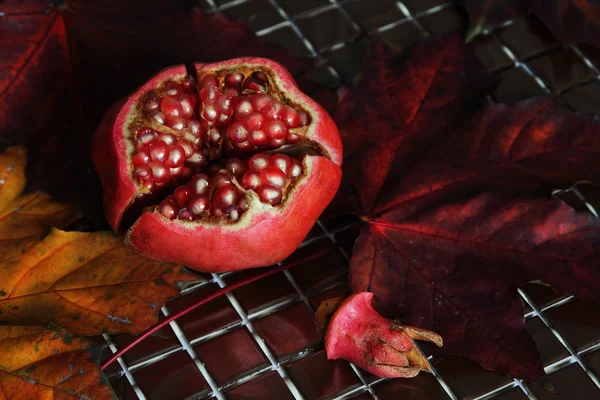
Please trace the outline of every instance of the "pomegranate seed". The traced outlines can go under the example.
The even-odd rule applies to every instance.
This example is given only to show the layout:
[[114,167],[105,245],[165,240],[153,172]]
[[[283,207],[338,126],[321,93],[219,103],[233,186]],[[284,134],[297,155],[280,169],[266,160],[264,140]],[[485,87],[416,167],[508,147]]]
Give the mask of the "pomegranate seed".
[[216,122],[220,117],[220,112],[216,109],[214,105],[208,104],[203,107],[202,116],[207,122],[212,123]]
[[239,122],[234,122],[234,123],[230,125],[227,131],[227,133],[228,137],[232,140],[237,143],[240,143],[246,141],[248,137],[248,132],[244,126]]
[[166,166],[174,168],[183,165],[185,158],[185,151],[181,146],[175,145],[169,149],[167,158],[165,162]]
[[238,72],[234,73],[231,73],[225,76],[224,82],[228,85],[231,86],[240,86],[242,83],[244,79],[244,75]]
[[291,159],[291,163],[289,166],[287,170],[287,176],[291,178],[293,178],[297,177],[301,174],[303,169],[302,164],[299,160],[293,158]]
[[244,175],[242,179],[242,186],[247,190],[253,190],[257,188],[258,186],[262,184],[262,179],[261,181],[260,173],[255,171],[247,171]]
[[259,197],[261,201],[266,202],[274,206],[280,204],[282,197],[282,193],[280,189],[276,187],[269,185],[262,185],[257,188],[256,192]]
[[264,116],[270,119],[274,119],[278,120],[282,118],[284,109],[282,104],[276,101],[272,101],[263,107],[260,111]]
[[160,133],[157,139],[159,141],[161,141],[168,145],[172,145],[176,140],[177,138],[173,135],[169,133]]
[[185,157],[186,159],[190,157],[194,152],[194,147],[187,141],[183,139],[180,139],[175,143],[179,146],[184,150]]
[[264,72],[258,71],[256,71],[252,73],[252,76],[266,83],[268,82],[268,78],[266,74]]
[[266,84],[257,79],[250,77],[252,78],[249,78],[244,81],[243,87],[245,90],[244,94],[247,91],[261,92],[262,93],[266,92]]
[[144,151],[140,151],[133,156],[132,162],[135,167],[140,166],[148,164],[150,161],[150,156],[145,152]]
[[188,185],[184,186],[181,186],[175,189],[173,196],[173,197],[180,208],[182,208],[186,206],[188,200],[189,194],[189,190],[187,186]]
[[293,144],[298,143],[302,141],[302,136],[288,131],[288,133],[285,140],[286,140],[287,143]]
[[175,99],[179,100],[183,97],[184,93],[184,89],[181,85],[174,82],[168,82],[165,86],[165,93],[166,95]]
[[296,110],[289,106],[284,106],[284,108],[281,120],[290,128],[296,128],[302,126],[302,121],[300,115]]
[[163,124],[163,126],[165,122],[165,118],[163,114],[159,111],[153,111],[148,114],[148,116],[149,118],[160,124]]
[[170,97],[163,97],[160,104],[160,111],[162,112],[166,119],[173,119],[177,117],[181,117],[183,113],[183,110],[180,103],[176,100]]
[[227,173],[225,172],[219,172],[213,176],[213,180],[212,182],[215,187],[219,187],[223,185],[230,185],[231,183],[231,179]]
[[211,214],[216,217],[220,217],[224,215],[224,212],[222,208],[214,207],[214,205],[212,209],[211,207]]
[[229,119],[229,115],[224,113],[221,113],[219,119],[219,124],[223,125],[227,123]]
[[225,184],[218,187],[213,191],[212,198],[212,203],[215,204],[217,208],[225,208],[237,202],[239,195],[239,191],[231,184]]
[[198,169],[198,170],[204,168],[207,164],[208,160],[205,154],[202,150],[196,150],[190,157],[185,160],[185,164],[190,167]]
[[242,214],[242,210],[241,209],[238,205],[235,204],[230,206],[225,210],[225,213],[226,217],[227,217],[233,221],[237,221],[241,215]]
[[244,174],[248,169],[247,164],[238,158],[231,158],[227,160],[226,165],[226,169],[237,178],[242,177]]
[[149,148],[150,157],[153,161],[160,162],[164,161],[167,155],[168,150],[168,146],[163,142],[162,141],[158,141],[158,142],[152,144]]
[[192,100],[188,97],[181,99],[180,103],[182,110],[182,117],[186,119],[192,118],[194,114],[195,106]]
[[228,86],[223,89],[222,93],[236,97],[241,96],[241,91],[239,88],[235,87]]
[[249,167],[251,170],[258,171],[262,170],[264,168],[269,165],[271,158],[271,156],[267,154],[257,154],[255,155],[249,159]]
[[182,172],[184,170],[184,166],[182,165],[183,166],[169,168],[170,176],[176,176],[183,175]]
[[241,143],[234,143],[235,148],[239,150],[251,150],[253,147],[253,145],[247,141],[245,141]]
[[257,112],[253,112],[248,115],[244,121],[244,124],[246,128],[250,131],[254,130],[261,129],[265,119],[263,115]]
[[285,139],[272,139],[270,142],[270,146],[274,148],[278,148],[286,144],[286,143]]
[[299,111],[300,118],[302,122],[302,126],[304,126],[308,125],[309,121],[308,115],[303,111]]
[[208,126],[206,122],[207,121],[201,120],[201,122],[194,120],[190,120],[188,121],[187,122],[187,126],[194,137],[200,137],[208,131]]
[[244,97],[240,98],[238,98],[234,103],[233,108],[234,114],[236,118],[241,119],[246,116],[250,114],[253,110],[252,104],[248,98]]
[[255,130],[251,132],[250,131],[249,137],[248,139],[251,144],[258,145],[262,145],[266,144],[269,140],[269,139],[266,133],[262,130]]
[[198,174],[193,176],[188,185],[189,189],[191,193],[200,194],[207,194],[210,188],[210,178],[205,174]]
[[177,131],[181,131],[183,129],[187,126],[187,120],[183,118],[179,117],[180,118],[167,119],[166,124],[168,126],[173,129]]
[[269,95],[261,93],[251,96],[250,99],[251,103],[254,109],[255,110],[260,112],[261,108],[274,101],[273,97]]
[[195,86],[195,80],[192,76],[188,76],[188,79],[182,83],[182,86],[187,89],[190,89]]
[[144,129],[140,129],[137,133],[138,144],[143,145],[149,144],[157,140],[158,134],[155,130],[148,128],[142,128]]
[[246,210],[249,208],[249,203],[246,197],[247,196],[241,196],[237,203],[241,210],[245,211]]
[[287,173],[288,168],[291,164],[291,160],[290,157],[284,154],[277,154],[271,157],[270,165],[278,168],[285,173]]
[[165,166],[158,162],[151,162],[148,166],[151,170],[153,180],[157,183],[162,182],[164,182],[169,179],[169,176],[170,172]]
[[208,141],[211,146],[218,146],[222,138],[222,136],[220,132],[217,128],[211,128],[208,135]]
[[137,179],[145,180],[149,180],[151,177],[151,171],[150,167],[143,165],[145,166],[140,166],[136,168],[135,167],[134,174],[139,178]]
[[191,210],[194,215],[198,216],[202,214],[203,212],[209,210],[210,204],[208,196],[202,195],[198,195],[191,198],[189,202],[188,208]]
[[224,94],[221,94],[216,102],[216,106],[219,111],[223,113],[229,114],[231,112],[232,106],[232,102],[233,96]]
[[284,139],[287,134],[287,128],[283,122],[275,120],[271,120],[265,124],[265,131],[271,139]]
[[171,220],[175,219],[177,215],[177,208],[175,204],[172,199],[168,198],[167,198],[161,202],[158,208],[159,212],[164,216]]
[[199,81],[198,86],[201,90],[206,88],[213,87],[218,87],[219,83],[219,81],[217,77],[213,75],[206,75]]
[[271,166],[267,166],[260,171],[260,174],[262,182],[279,188],[283,188],[286,184],[287,178],[286,173],[280,170],[279,168]]
[[205,88],[200,91],[200,99],[205,105],[208,104],[214,104],[217,100],[219,96],[220,92],[216,86],[213,87]]
[[143,103],[143,109],[146,111],[153,111],[158,109],[159,107],[160,101],[160,97],[150,97],[146,99],[145,99]]
[[186,220],[193,221],[194,219],[192,212],[185,208],[184,208],[180,210],[178,214],[178,218],[182,220]]
[[156,186],[154,182],[152,180],[148,180],[143,182],[143,187],[147,189],[150,193],[153,192]]
[[179,167],[180,171],[179,175],[182,177],[187,178],[189,178],[192,174],[192,170],[191,168],[184,165],[185,166]]

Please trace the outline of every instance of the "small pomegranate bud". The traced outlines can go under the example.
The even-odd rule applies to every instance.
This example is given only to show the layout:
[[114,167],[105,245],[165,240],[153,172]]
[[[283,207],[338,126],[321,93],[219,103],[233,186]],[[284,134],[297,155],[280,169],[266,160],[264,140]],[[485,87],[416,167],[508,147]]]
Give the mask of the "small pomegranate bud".
[[234,116],[239,119],[241,119],[248,115],[253,111],[253,107],[251,101],[246,97],[242,97],[235,100],[233,106]]
[[203,168],[207,165],[208,161],[206,156],[204,152],[201,150],[196,150],[190,157],[185,160],[185,164],[190,167],[198,169],[198,170]]
[[261,128],[263,124],[265,119],[263,115],[257,112],[251,112],[244,120],[244,124],[246,128],[250,131],[255,130],[257,130]]
[[282,121],[286,124],[288,128],[296,128],[302,126],[302,121],[300,115],[296,110],[289,106],[284,106],[282,117]]
[[286,184],[287,178],[286,174],[278,168],[271,166],[267,166],[260,171],[260,174],[262,182],[279,188],[283,188]]
[[264,129],[268,136],[272,139],[284,139],[287,134],[287,128],[283,122],[275,120],[270,120],[272,121],[267,122]]
[[224,82],[228,85],[231,86],[241,86],[242,83],[244,79],[244,75],[238,72],[234,73],[231,73],[225,76]]
[[163,114],[159,111],[153,111],[148,114],[148,116],[149,118],[160,124],[164,125],[165,121],[165,118]]
[[257,154],[255,155],[249,159],[249,167],[250,169],[255,171],[259,171],[265,167],[268,166],[271,160],[271,156],[267,154]]
[[150,97],[146,99],[145,99],[143,103],[143,109],[146,111],[153,111],[158,109],[159,107],[160,102],[161,98],[159,97]]
[[181,146],[175,145],[169,149],[166,161],[165,160],[165,165],[172,168],[175,168],[183,165],[185,158],[185,151]]
[[363,292],[351,296],[342,303],[332,316],[326,331],[325,340],[325,348],[328,359],[342,358],[358,366],[375,375],[383,378],[414,377],[421,371],[431,372],[431,368],[427,359],[413,343],[413,339],[433,342],[440,347],[443,343],[442,338],[434,332],[404,325],[385,318],[376,312],[371,305],[373,293]]
[[198,86],[200,90],[211,87],[218,87],[219,83],[219,81],[217,77],[213,75],[207,75],[202,78],[198,84]]
[[186,119],[192,118],[194,114],[195,108],[195,106],[192,101],[189,97],[184,97],[180,102],[181,107],[183,112],[182,113],[182,117]]
[[147,180],[151,179],[151,172],[152,174],[150,167],[143,165],[136,168],[135,167],[134,173],[138,179],[143,180]]
[[233,221],[237,221],[241,215],[242,214],[242,210],[241,209],[238,205],[235,204],[230,206],[225,210],[225,213],[226,217],[227,217]]
[[184,208],[180,210],[178,214],[178,218],[182,220],[186,220],[193,221],[194,219],[192,212],[185,208]]
[[288,167],[291,165],[291,161],[290,157],[284,154],[277,154],[273,156],[272,157],[270,161],[270,165],[278,168],[282,171],[287,174]]
[[172,197],[173,197],[177,205],[181,208],[185,207],[187,205],[189,194],[189,188],[185,185],[177,188],[176,188]]
[[270,119],[274,119],[278,120],[282,118],[283,114],[283,105],[280,103],[276,101],[272,101],[272,102],[264,106],[260,111],[264,116]]
[[287,143],[293,144],[298,143],[300,143],[302,140],[302,136],[288,131],[288,133],[285,139]]
[[227,131],[227,133],[228,137],[232,140],[237,143],[240,143],[246,141],[248,137],[248,132],[246,128],[239,122],[234,122],[234,123],[230,125]]
[[212,195],[212,202],[219,208],[225,208],[237,202],[239,195],[239,191],[231,184],[223,184],[215,189]]
[[259,111],[265,106],[275,100],[269,95],[263,93],[259,93],[257,94],[250,96],[250,100],[254,110]]
[[162,215],[171,220],[175,219],[177,216],[177,208],[174,202],[171,197],[172,196],[170,196],[161,202],[158,208],[159,211]]
[[280,189],[276,187],[269,185],[260,185],[256,190],[256,192],[262,202],[265,202],[275,206],[280,204],[282,197],[282,193]]
[[244,175],[242,179],[242,186],[247,190],[254,190],[259,187],[262,183],[261,177],[259,172],[255,171],[247,171]]
[[156,183],[163,182],[164,182],[169,179],[170,172],[169,171],[164,165],[158,162],[151,162],[148,166],[151,170],[152,178]]
[[173,135],[169,133],[160,133],[157,139],[159,141],[161,141],[168,145],[172,145],[176,140],[177,138]]
[[192,193],[199,194],[206,194],[209,192],[211,179],[205,174],[198,174],[193,176],[188,185],[189,189]]
[[160,106],[160,110],[163,114],[166,119],[173,119],[182,116],[183,110],[180,103],[176,100],[170,97],[165,96],[161,101]]
[[295,178],[299,176],[302,172],[303,169],[302,164],[299,160],[293,158],[291,159],[291,163],[289,166],[287,170],[287,176],[291,178]]
[[213,104],[206,104],[202,112],[202,116],[207,122],[212,123],[213,123],[219,120],[221,114],[220,113]]
[[237,178],[242,177],[248,169],[247,164],[238,158],[231,158],[227,160],[226,165],[226,169]]
[[153,161],[161,162],[165,160],[168,151],[168,147],[164,142],[160,141],[157,142],[152,144],[149,149],[150,156]]
[[195,150],[193,146],[187,141],[183,139],[180,139],[175,143],[179,146],[184,150],[185,157],[186,159],[190,157],[194,152]]
[[135,154],[132,160],[133,165],[137,167],[140,166],[148,164],[150,161],[150,157],[147,153],[143,151],[139,151],[139,152]]
[[209,209],[210,205],[208,196],[204,195],[196,195],[190,199],[188,207],[194,215],[198,216]]
[[152,143],[157,140],[158,134],[155,130],[148,128],[144,128],[142,129],[141,129],[136,133],[139,146],[140,145],[146,145]]
[[263,145],[269,142],[269,138],[266,133],[262,130],[255,130],[251,132],[250,131],[249,137],[248,139],[251,144],[258,145],[258,146]]

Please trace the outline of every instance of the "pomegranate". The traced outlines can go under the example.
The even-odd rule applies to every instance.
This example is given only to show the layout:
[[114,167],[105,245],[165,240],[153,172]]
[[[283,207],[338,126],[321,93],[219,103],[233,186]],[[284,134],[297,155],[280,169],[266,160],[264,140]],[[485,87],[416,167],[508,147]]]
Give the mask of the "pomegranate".
[[287,257],[300,244],[319,216],[332,199],[340,183],[342,152],[339,134],[330,116],[315,102],[299,91],[291,75],[280,65],[270,60],[257,58],[241,58],[213,64],[195,64],[195,73],[189,76],[184,65],[167,68],[153,77],[133,94],[114,105],[107,113],[94,134],[92,145],[92,157],[103,186],[103,202],[108,221],[115,231],[125,234],[125,241],[141,254],[155,259],[178,263],[206,272],[235,270],[273,264]]
[[384,378],[414,377],[421,371],[431,372],[431,367],[427,359],[414,344],[413,340],[422,340],[432,342],[441,347],[443,343],[442,338],[434,332],[404,325],[385,318],[376,312],[371,305],[373,293],[367,292],[362,292],[350,296],[338,306],[340,302],[337,298],[329,302],[323,302],[317,311],[317,315],[329,315],[331,306],[338,307],[328,323],[325,335],[325,348],[328,359],[342,358],[377,376]]

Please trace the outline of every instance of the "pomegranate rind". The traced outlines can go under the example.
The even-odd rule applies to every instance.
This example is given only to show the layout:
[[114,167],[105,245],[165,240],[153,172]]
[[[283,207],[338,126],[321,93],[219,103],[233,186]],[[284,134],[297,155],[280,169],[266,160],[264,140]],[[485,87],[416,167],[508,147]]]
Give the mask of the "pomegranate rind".
[[103,188],[103,204],[106,218],[111,227],[117,232],[121,231],[121,219],[126,209],[135,199],[139,191],[139,185],[134,180],[130,156],[133,152],[133,148],[126,138],[127,127],[136,115],[136,107],[147,92],[154,89],[159,89],[164,82],[176,79],[183,79],[187,77],[186,67],[181,64],[164,70],[156,74],[135,92],[115,104],[107,111],[100,124],[96,130],[92,139],[92,159]]
[[442,338],[436,333],[414,327],[406,326],[386,318],[377,313],[372,306],[373,293],[367,292],[361,292],[348,297],[340,306],[333,315],[326,330],[325,341],[325,348],[328,359],[344,359],[377,376],[384,378],[410,378],[416,376],[421,371],[431,372],[431,367],[426,357],[416,348],[412,339],[431,341],[437,345],[442,347]]
[[274,207],[261,203],[256,195],[251,199],[250,207],[235,224],[213,224],[176,220],[170,221],[156,211],[143,213],[126,233],[126,242],[140,253],[148,257],[182,264],[206,272],[222,272],[271,265],[288,257],[304,239],[319,216],[335,195],[341,179],[341,168],[328,159],[315,156],[305,156],[305,178],[298,182],[287,200],[278,207]]

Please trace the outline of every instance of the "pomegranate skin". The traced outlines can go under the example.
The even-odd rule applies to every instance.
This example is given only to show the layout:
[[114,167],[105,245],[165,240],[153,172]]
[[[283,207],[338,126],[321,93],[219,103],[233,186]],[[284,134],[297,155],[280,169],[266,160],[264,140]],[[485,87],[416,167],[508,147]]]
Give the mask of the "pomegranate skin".
[[107,220],[114,230],[125,235],[125,242],[141,254],[155,259],[182,264],[197,270],[209,272],[236,270],[269,265],[281,261],[293,252],[306,236],[321,213],[334,197],[341,179],[342,146],[337,128],[328,114],[316,103],[299,90],[290,74],[280,65],[270,60],[257,58],[241,58],[214,64],[195,64],[199,76],[225,69],[259,69],[265,71],[276,88],[284,93],[285,97],[308,113],[311,121],[304,137],[318,144],[322,156],[305,156],[303,173],[284,196],[282,204],[276,207],[262,203],[254,192],[248,192],[250,207],[235,223],[198,220],[194,221],[170,220],[154,209],[144,211],[129,228],[122,226],[123,215],[141,191],[140,185],[133,176],[132,161],[132,146],[126,137],[128,126],[140,111],[139,103],[147,91],[158,88],[167,81],[185,79],[187,71],[183,65],[167,68],[153,77],[136,92],[114,105],[107,113],[94,135],[92,146],[92,157],[103,187],[103,201]]

